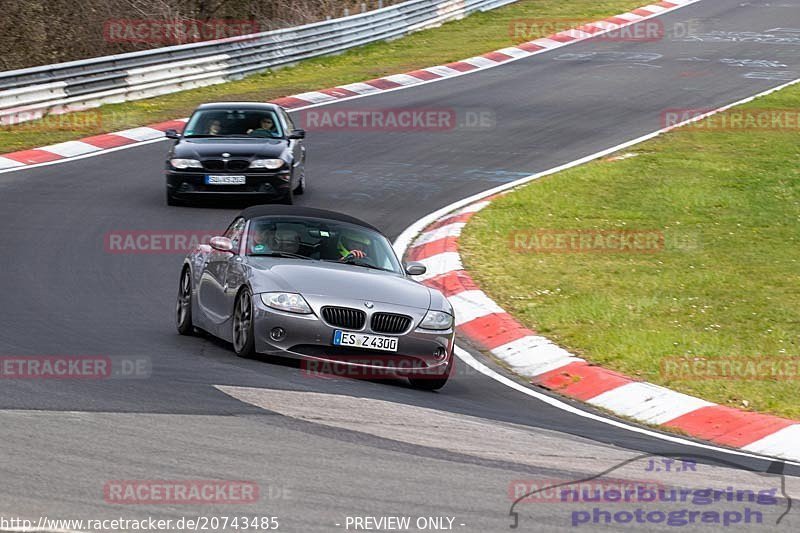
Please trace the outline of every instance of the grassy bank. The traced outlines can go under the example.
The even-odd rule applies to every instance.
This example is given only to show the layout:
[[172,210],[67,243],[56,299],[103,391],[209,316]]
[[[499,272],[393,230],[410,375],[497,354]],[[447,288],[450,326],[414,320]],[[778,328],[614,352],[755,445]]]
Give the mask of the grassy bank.
[[[524,323],[592,362],[718,403],[800,418],[796,373],[793,379],[765,378],[765,366],[756,372],[762,379],[711,379],[700,371],[690,378],[661,370],[667,361],[720,362],[734,358],[787,364],[800,353],[800,152],[798,120],[789,116],[800,108],[800,86],[796,85],[693,127],[686,127],[624,151],[636,156],[598,161],[542,179],[498,200],[471,220],[461,240],[465,262],[482,288]],[[589,242],[570,247],[570,234],[623,230],[649,235],[654,231],[664,239],[649,253]],[[746,119],[768,108],[788,118],[783,128],[722,127],[733,112]],[[561,244],[540,238],[547,232],[564,235]],[[710,374],[726,373],[725,367],[715,367]]]
[[[337,56],[307,61],[295,67],[254,75],[239,81],[133,102],[105,106],[93,111],[71,114],[64,127],[54,127],[54,121],[34,121],[12,128],[0,128],[0,153],[35,147],[187,116],[200,103],[217,100],[242,101],[264,101],[291,94],[359,81],[454,61],[508,46],[520,41],[515,35],[512,24],[522,19],[537,20],[563,19],[592,21],[626,11],[643,4],[634,0],[573,0],[569,2],[558,0],[524,0],[490,12],[475,14],[463,20],[449,23],[439,28],[423,31],[392,42],[368,45]],[[554,27],[547,24],[527,25],[526,40],[542,36],[536,30]]]

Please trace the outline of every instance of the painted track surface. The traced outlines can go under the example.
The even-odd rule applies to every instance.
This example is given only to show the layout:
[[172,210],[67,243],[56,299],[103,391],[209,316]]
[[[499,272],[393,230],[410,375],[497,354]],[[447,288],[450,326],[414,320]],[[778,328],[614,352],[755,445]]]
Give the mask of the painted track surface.
[[[451,514],[463,519],[469,532],[507,528],[507,482],[533,471],[568,477],[598,471],[639,452],[689,452],[686,448],[569,415],[476,374],[459,375],[440,394],[423,394],[401,385],[309,378],[292,365],[237,360],[226,346],[198,338],[178,338],[171,323],[180,255],[111,255],[104,250],[104,235],[110,231],[141,230],[173,231],[223,228],[236,209],[165,207],[161,166],[167,144],[157,143],[78,161],[1,175],[0,243],[6,252],[2,258],[0,352],[4,355],[57,354],[106,354],[150,357],[154,367],[150,379],[88,382],[4,380],[0,401],[3,444],[0,512],[10,515],[94,516],[128,514],[185,515],[185,510],[164,506],[119,507],[103,503],[102,486],[109,479],[223,478],[256,480],[263,486],[288,487],[293,495],[242,509],[250,513],[276,512],[294,529],[329,531],[348,514]],[[658,129],[665,108],[713,108],[781,84],[786,72],[800,73],[799,43],[774,44],[750,39],[730,42],[688,41],[628,42],[588,41],[467,76],[320,108],[440,108],[493,113],[497,126],[494,130],[398,133],[318,132],[310,136],[309,191],[300,204],[339,209],[373,222],[393,237],[416,219],[459,198],[601,150]],[[800,18],[800,2],[734,2],[706,0],[660,18],[668,29],[675,23],[701,23],[704,31],[765,33]],[[502,460],[486,451],[464,451],[440,431],[424,427],[425,413],[414,408],[430,408],[454,414],[453,425],[465,424],[463,414],[487,420],[489,434],[510,423],[531,441]],[[390,401],[385,408],[405,431],[401,436],[367,428],[377,411],[365,407],[360,432],[342,421],[340,411],[312,416],[292,410],[290,390]],[[268,389],[259,400],[239,401],[214,385]],[[773,60],[787,65],[779,69],[736,67],[720,59]],[[739,464],[765,470],[767,461],[738,458]],[[431,439],[421,442],[411,437],[427,431]]]

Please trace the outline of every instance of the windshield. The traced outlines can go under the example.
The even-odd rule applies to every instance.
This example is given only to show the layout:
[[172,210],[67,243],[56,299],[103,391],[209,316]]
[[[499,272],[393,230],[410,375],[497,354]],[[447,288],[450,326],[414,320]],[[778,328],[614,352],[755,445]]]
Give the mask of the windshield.
[[267,110],[214,110],[202,110],[194,113],[187,124],[184,133],[184,137],[213,137],[220,136],[274,138],[281,138],[285,136],[275,112]]
[[251,219],[247,243],[247,252],[249,256],[266,256],[289,257],[344,263],[363,267],[402,273],[402,269],[391,245],[387,239],[378,233],[363,227],[343,222],[303,217],[269,216]]

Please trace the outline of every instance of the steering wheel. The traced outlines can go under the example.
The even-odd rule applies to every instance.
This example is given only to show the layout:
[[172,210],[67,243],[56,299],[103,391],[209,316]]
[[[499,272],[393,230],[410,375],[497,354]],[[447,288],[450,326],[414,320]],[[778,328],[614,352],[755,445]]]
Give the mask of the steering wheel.
[[342,262],[348,262],[356,260],[359,261],[367,261],[371,258],[369,256],[365,255],[361,257],[356,256],[353,252],[350,252],[350,253],[342,258]]

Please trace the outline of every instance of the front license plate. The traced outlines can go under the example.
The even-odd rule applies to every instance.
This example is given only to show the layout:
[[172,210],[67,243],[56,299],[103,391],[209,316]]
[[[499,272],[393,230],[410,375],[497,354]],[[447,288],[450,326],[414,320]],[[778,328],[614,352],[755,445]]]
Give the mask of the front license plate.
[[335,330],[333,344],[340,346],[347,346],[377,350],[395,352],[398,350],[398,337],[387,337],[367,334],[346,332],[339,330]]
[[242,175],[205,175],[205,183],[211,185],[242,185],[246,184],[246,176]]

